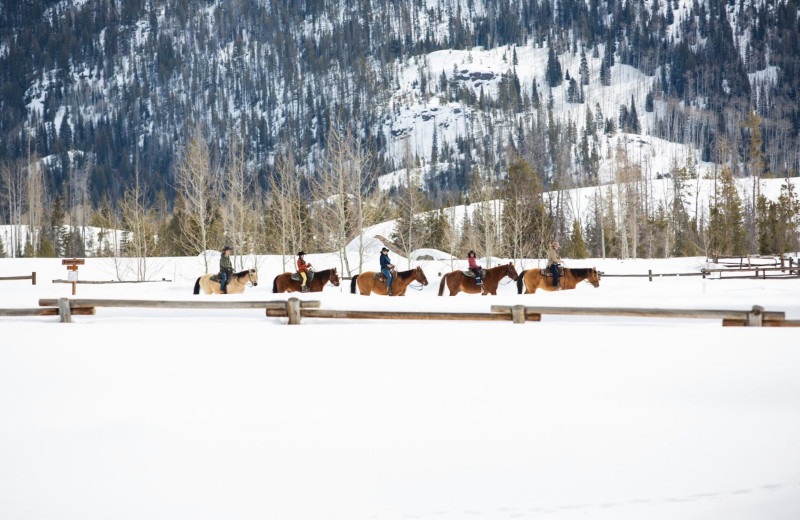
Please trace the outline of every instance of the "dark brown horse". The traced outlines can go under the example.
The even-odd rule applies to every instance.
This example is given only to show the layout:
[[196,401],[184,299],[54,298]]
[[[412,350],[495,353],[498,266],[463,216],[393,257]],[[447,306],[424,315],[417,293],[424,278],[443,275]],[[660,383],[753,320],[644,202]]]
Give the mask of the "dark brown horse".
[[[306,283],[310,292],[321,292],[329,282],[338,288],[340,281],[336,268],[320,271],[315,271],[314,278]],[[286,272],[275,277],[272,290],[273,293],[292,292],[301,292],[301,282],[291,278],[294,273]]]
[[513,280],[518,280],[518,274],[512,262],[497,266],[486,270],[485,276],[483,279],[483,286],[477,285],[474,277],[470,277],[464,274],[462,270],[453,271],[444,275],[441,281],[438,295],[442,297],[446,283],[452,297],[461,291],[471,294],[481,293],[484,295],[489,294],[496,295],[499,282],[507,275]]
[[[373,293],[381,295],[387,295],[386,279],[375,279],[376,272],[367,271],[353,277],[351,283],[351,293],[356,294],[356,284],[360,293],[367,296]],[[404,296],[408,286],[411,282],[416,281],[425,286],[429,283],[421,267],[416,267],[415,269],[399,272],[393,278],[391,287],[394,296]]]
[[538,288],[547,291],[555,291],[561,289],[574,289],[579,282],[586,280],[596,288],[599,286],[600,280],[599,276],[595,268],[564,268],[564,274],[560,279],[560,288],[552,286],[552,277],[542,275],[539,268],[522,271],[517,281],[518,294],[522,294],[524,285],[525,294],[535,293]]

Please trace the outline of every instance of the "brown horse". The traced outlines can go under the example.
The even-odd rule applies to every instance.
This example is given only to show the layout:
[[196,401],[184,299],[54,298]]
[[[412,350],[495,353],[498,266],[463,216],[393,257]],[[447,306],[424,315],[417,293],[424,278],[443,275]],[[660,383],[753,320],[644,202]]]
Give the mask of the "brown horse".
[[[310,292],[321,292],[329,282],[338,288],[340,281],[336,268],[319,271],[315,271],[314,278],[308,282],[307,286]],[[286,272],[275,277],[272,290],[273,293],[292,292],[301,292],[301,282],[298,280],[293,280],[291,277],[294,273]]]
[[[360,294],[368,296],[373,292],[380,295],[387,295],[386,279],[378,280],[375,279],[376,272],[367,271],[353,277],[351,283],[351,293],[356,295],[356,284]],[[417,267],[414,269],[396,273],[392,281],[392,292],[394,296],[401,296],[405,295],[408,285],[414,281],[420,282],[424,286],[428,285],[427,279],[421,267]]]
[[[257,286],[258,280],[257,269],[253,268],[248,270],[239,272],[232,275],[226,286],[226,290],[228,294],[234,294],[243,293],[248,283],[252,283],[253,286]],[[211,273],[200,276],[195,282],[193,294],[200,294],[201,287],[206,294],[221,294],[220,282],[210,280],[214,273]]]
[[[552,286],[552,277],[546,277],[541,275],[539,267],[534,269],[525,270],[521,273],[517,281],[518,294],[523,294],[523,284],[525,289],[525,294],[535,293],[538,288],[547,291],[556,291],[560,288]],[[586,280],[597,289],[601,280],[595,268],[564,268],[564,274],[560,279],[561,289],[574,289],[579,282]]]
[[453,271],[444,275],[441,281],[438,295],[442,297],[444,289],[446,283],[452,297],[461,291],[471,294],[481,293],[484,295],[489,294],[496,295],[499,282],[507,275],[513,280],[518,280],[518,274],[512,262],[487,269],[483,281],[483,286],[475,284],[475,278],[469,277],[461,270]]

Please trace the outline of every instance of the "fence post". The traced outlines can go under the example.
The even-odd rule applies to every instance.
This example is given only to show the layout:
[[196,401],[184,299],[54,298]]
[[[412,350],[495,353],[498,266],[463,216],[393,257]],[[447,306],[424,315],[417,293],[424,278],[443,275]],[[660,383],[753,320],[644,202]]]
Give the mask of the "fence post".
[[747,326],[751,326],[760,327],[763,325],[763,316],[764,308],[755,304],[752,309],[748,314],[747,321]]
[[649,282],[652,282],[652,269],[649,269],[648,272],[648,278]]
[[288,319],[288,324],[300,324],[301,319],[300,304],[300,299],[293,297],[288,299],[286,303],[286,307]]
[[72,323],[71,314],[69,302],[68,298],[58,298],[58,305],[60,320],[58,320],[62,323]]
[[36,272],[32,272],[32,285],[36,285],[37,280],[36,279]]
[[513,323],[525,323],[525,305],[515,305],[511,307],[511,312]]

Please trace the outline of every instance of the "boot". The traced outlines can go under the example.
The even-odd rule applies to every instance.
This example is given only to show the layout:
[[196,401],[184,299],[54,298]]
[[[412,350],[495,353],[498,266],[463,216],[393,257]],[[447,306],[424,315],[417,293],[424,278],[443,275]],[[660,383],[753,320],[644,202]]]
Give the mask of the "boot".
[[482,282],[481,278],[480,277],[476,277],[476,285],[480,285],[479,286],[483,285]]
[[227,289],[225,288],[226,289],[222,289],[221,292],[223,294],[227,294]]
[[306,285],[302,285],[301,288],[301,292],[304,293],[308,292],[309,291],[307,286]]
[[388,288],[387,291],[388,296],[392,296],[393,294],[393,292],[391,288]]

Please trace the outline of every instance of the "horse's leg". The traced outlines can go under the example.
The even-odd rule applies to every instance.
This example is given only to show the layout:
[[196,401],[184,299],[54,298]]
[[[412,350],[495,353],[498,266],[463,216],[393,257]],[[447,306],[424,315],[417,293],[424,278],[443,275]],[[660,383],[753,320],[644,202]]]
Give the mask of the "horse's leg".
[[460,288],[463,275],[460,275],[460,273],[456,273],[448,277],[448,288],[451,296],[455,296],[460,292]]

